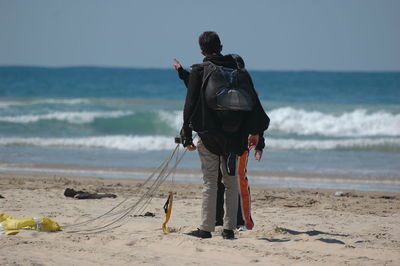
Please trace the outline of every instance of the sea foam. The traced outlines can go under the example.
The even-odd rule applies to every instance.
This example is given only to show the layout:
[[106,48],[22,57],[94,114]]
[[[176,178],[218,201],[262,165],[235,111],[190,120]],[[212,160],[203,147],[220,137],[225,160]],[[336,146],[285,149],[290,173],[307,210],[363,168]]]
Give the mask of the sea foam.
[[[270,130],[278,131],[284,133],[308,136],[318,135],[332,137],[365,137],[382,136],[391,137],[400,136],[400,114],[394,114],[384,111],[369,113],[364,109],[356,109],[350,112],[345,112],[339,115],[314,111],[307,111],[302,109],[298,109],[290,107],[275,108],[268,112],[271,120],[270,126]],[[181,128],[183,120],[183,111],[159,111],[158,114],[161,120],[178,130]]]
[[90,103],[90,101],[89,99],[77,98],[73,98],[71,99],[43,99],[35,100],[30,103],[35,104],[43,104],[41,103],[50,104],[57,104],[72,105],[85,104]]
[[322,150],[345,149],[366,149],[375,150],[381,148],[390,147],[394,150],[400,150],[400,138],[381,138],[377,139],[371,138],[344,139],[313,140],[284,139],[275,138],[266,138],[267,148],[289,150]]
[[102,111],[97,111],[92,112],[88,111],[83,112],[56,112],[45,114],[30,114],[18,116],[10,116],[0,117],[0,122],[19,123],[33,123],[37,122],[41,120],[55,120],[66,121],[70,123],[80,124],[89,123],[93,122],[95,119],[102,118],[116,118],[120,117],[135,114],[131,111],[112,111],[108,112]]
[[65,99],[60,99],[50,98],[48,99],[32,99],[34,100],[27,99],[18,101],[14,100],[10,101],[11,100],[0,100],[0,108],[4,109],[7,108],[14,106],[28,105],[28,104],[32,105],[43,104],[67,105],[73,105],[86,104],[90,103],[90,99],[77,98]]
[[[12,137],[0,138],[0,145],[34,146],[41,147],[60,147],[83,148],[98,148],[137,151],[146,150],[167,150],[171,149],[176,145],[173,137],[163,136],[138,136],[115,135],[111,136],[84,137],[78,138],[39,138],[35,137],[29,138]],[[374,150],[389,147],[393,150],[400,150],[400,138],[382,138],[376,139],[372,138],[354,139],[305,140],[272,138],[266,138],[266,147],[271,149],[304,150],[323,150],[346,149],[367,149]]]
[[165,111],[159,111],[158,114],[161,120],[165,122],[173,128],[177,130],[180,130],[182,126],[183,122],[183,112],[181,111],[171,111],[173,112]]
[[139,151],[142,150],[167,150],[171,149],[176,145],[173,137],[159,136],[134,136],[116,135],[114,136],[82,137],[82,138],[11,138],[0,138],[0,145],[14,145],[27,146],[50,147],[60,147],[83,148],[101,148],[123,150]]
[[343,137],[376,136],[400,136],[400,114],[393,114],[383,111],[369,113],[364,109],[357,109],[351,112],[347,112],[337,115],[315,111],[306,111],[302,109],[296,109],[289,106],[270,110],[269,115],[271,119],[271,129],[287,133],[292,133],[300,135],[317,135]]

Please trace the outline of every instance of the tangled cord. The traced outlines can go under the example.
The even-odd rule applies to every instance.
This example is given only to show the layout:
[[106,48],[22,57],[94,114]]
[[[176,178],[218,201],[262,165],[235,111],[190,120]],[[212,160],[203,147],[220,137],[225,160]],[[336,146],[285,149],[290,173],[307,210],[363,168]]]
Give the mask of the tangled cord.
[[[131,215],[140,215],[147,207],[153,198],[155,193],[170,175],[175,173],[178,165],[183,158],[186,152],[186,148],[182,154],[179,154],[179,145],[178,143],[170,154],[165,160],[145,181],[134,194],[139,196],[143,189],[145,189],[146,185],[152,181],[151,185],[147,189],[138,200],[135,201],[134,197],[127,197],[113,208],[103,214],[85,221],[62,226],[63,229],[67,229],[66,232],[71,233],[93,234],[115,229],[125,224]],[[175,163],[170,167],[170,163],[175,157]]]

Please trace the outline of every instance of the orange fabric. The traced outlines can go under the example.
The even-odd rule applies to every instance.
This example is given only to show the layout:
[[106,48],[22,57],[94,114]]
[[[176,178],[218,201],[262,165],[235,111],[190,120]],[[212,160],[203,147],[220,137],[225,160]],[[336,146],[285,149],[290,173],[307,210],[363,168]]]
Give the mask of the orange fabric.
[[249,151],[245,151],[239,158],[238,173],[239,183],[239,190],[241,205],[243,219],[245,223],[247,229],[250,230],[254,227],[254,224],[251,215],[251,201],[250,190],[247,177],[246,172]]
[[171,215],[173,202],[173,192],[169,192],[168,203],[167,207],[166,216],[165,220],[162,225],[162,229],[165,235],[169,233],[166,225],[169,221]]

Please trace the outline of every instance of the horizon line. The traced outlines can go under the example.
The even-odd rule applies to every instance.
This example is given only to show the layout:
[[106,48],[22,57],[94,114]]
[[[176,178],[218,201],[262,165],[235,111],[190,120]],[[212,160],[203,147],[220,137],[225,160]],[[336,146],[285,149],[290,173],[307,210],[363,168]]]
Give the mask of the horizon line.
[[[168,69],[175,71],[171,68],[167,67],[156,67],[142,66],[144,67],[136,66],[120,66],[98,65],[70,65],[56,66],[36,65],[32,65],[28,64],[24,65],[12,64],[0,64],[0,68],[5,68],[9,67],[12,68],[22,67],[31,68],[47,68],[51,69],[74,68],[100,68],[107,69],[105,68],[124,69],[135,69],[158,70],[170,70]],[[399,73],[400,69],[396,70],[370,70],[344,69],[340,70],[330,69],[306,69],[308,68],[300,69],[266,69],[248,68],[247,71],[262,72],[349,72],[366,73],[370,72],[381,73]]]

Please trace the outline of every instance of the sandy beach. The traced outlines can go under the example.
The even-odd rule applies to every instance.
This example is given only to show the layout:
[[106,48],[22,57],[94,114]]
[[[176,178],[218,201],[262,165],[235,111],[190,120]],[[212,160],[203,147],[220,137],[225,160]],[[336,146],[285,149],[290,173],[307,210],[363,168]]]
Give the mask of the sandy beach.
[[[223,228],[217,227],[211,239],[197,239],[184,234],[196,228],[200,218],[201,184],[163,183],[144,212],[150,212],[156,216],[130,215],[120,227],[94,234],[82,233],[71,233],[63,226],[92,218],[102,214],[109,210],[128,197],[134,202],[141,196],[137,192],[142,182],[137,180],[54,176],[23,174],[0,174],[0,181],[0,211],[16,218],[29,217],[46,217],[54,220],[60,224],[64,231],[52,233],[32,231],[23,231],[14,236],[0,235],[0,265],[400,265],[400,195],[395,193],[346,191],[340,196],[335,196],[335,190],[318,190],[260,187],[252,187],[254,228],[250,231],[237,231],[235,240],[224,240],[220,234]],[[117,194],[115,199],[109,198],[94,200],[79,200],[65,197],[63,193],[66,187],[92,192]],[[170,234],[164,235],[160,227],[165,218],[163,206],[170,190],[176,192],[171,218],[168,224]]]
[[[104,1],[0,0],[0,266],[127,266],[134,265],[179,266],[183,265],[326,266],[400,266],[400,0],[298,1]],[[214,213],[207,212],[214,207],[213,179],[219,163],[218,174],[229,173],[224,179],[229,189],[237,175],[241,203],[251,202],[251,217],[254,227],[234,227],[235,195],[227,195],[228,211],[225,227],[234,229],[234,237],[219,224],[212,233],[197,232],[203,239],[192,236],[199,226],[207,230],[213,229]],[[247,203],[238,212],[250,226]],[[251,189],[250,198],[246,194],[248,183]],[[217,197],[217,206],[221,207],[221,197]]]

